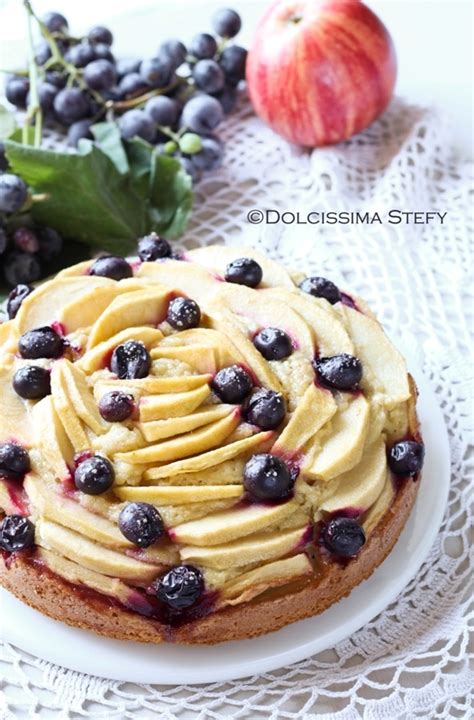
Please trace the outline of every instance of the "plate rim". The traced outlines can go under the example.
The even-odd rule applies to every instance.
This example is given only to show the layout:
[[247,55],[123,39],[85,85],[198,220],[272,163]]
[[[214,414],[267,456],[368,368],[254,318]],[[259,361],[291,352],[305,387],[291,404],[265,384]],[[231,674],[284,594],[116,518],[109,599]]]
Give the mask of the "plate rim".
[[[396,562],[397,554],[402,548],[420,500],[419,492],[408,522],[390,553],[369,578],[360,583],[349,595],[320,614],[292,624],[278,631],[257,638],[231,641],[212,646],[153,645],[113,639],[99,636],[89,631],[69,626],[47,617],[27,606],[0,587],[0,601],[1,615],[4,619],[10,612],[23,618],[23,622],[15,625],[2,623],[0,633],[3,640],[41,659],[71,670],[111,680],[166,685],[189,685],[229,681],[269,672],[301,661],[336,644],[355,633],[394,601],[416,574],[428,555],[436,539],[446,508],[450,483],[450,449],[447,428],[433,388],[421,371],[416,368],[415,375],[420,393],[418,404],[425,441],[429,444],[437,442],[438,455],[435,511],[430,514],[430,524],[425,527],[415,554],[403,567],[386,591],[375,597],[354,615],[348,614],[347,620],[297,645],[291,644],[291,630],[302,623],[315,624],[321,631],[325,616],[342,604],[347,604],[354,592],[360,595],[373,584],[377,584],[377,576],[381,576],[389,561]],[[86,659],[68,651],[70,643],[50,642],[53,634],[74,640],[74,636],[87,644],[87,637],[99,650],[102,643],[102,652],[130,652],[131,645],[143,659],[135,658],[133,672],[128,664],[120,663],[114,668],[98,668],[100,661],[89,670],[85,665]],[[188,654],[191,660],[197,653],[204,658],[215,650],[220,654],[219,648],[238,649],[242,656],[236,663],[233,652],[225,653],[229,660],[212,669],[212,676],[202,661],[194,667],[177,667],[179,660],[168,670],[164,658],[154,662],[149,673],[149,661],[146,657],[167,647],[175,654]],[[264,657],[252,658],[252,645],[282,635],[283,647]],[[26,632],[33,624],[35,633]],[[283,636],[283,632],[288,635],[287,641]]]

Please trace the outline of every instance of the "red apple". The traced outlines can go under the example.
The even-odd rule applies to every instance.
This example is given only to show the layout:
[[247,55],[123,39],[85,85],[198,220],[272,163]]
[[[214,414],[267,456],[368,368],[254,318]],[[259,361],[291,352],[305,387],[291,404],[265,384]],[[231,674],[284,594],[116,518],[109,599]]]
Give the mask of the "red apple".
[[247,80],[250,97],[257,115],[276,132],[288,140],[299,145],[313,147],[336,143],[346,139],[368,126],[385,108],[391,98],[396,77],[396,58],[392,40],[385,26],[369,8],[358,0],[277,0],[268,10],[258,25],[247,59]]

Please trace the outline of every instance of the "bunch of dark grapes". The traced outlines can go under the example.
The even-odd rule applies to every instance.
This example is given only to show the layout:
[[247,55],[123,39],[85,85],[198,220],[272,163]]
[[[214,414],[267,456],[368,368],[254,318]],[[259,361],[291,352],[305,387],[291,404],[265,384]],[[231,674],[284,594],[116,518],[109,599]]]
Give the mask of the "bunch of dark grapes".
[[61,252],[63,244],[61,236],[52,228],[33,225],[27,212],[19,212],[27,208],[29,199],[28,188],[22,179],[8,171],[8,166],[3,153],[1,166],[4,171],[0,175],[0,280],[4,280],[9,285],[25,285],[37,280],[51,272],[51,264]]
[[[138,137],[159,148],[160,153],[176,156],[193,179],[197,180],[203,172],[215,169],[222,162],[223,144],[214,133],[226,115],[235,107],[239,84],[245,77],[246,50],[232,42],[241,29],[241,17],[232,9],[221,9],[213,17],[212,24],[215,35],[200,33],[193,38],[187,47],[179,39],[168,39],[161,43],[154,57],[142,59],[117,59],[112,51],[113,35],[107,27],[94,26],[84,38],[70,36],[67,19],[59,13],[50,12],[42,20],[43,40],[34,53],[40,77],[38,93],[44,120],[66,129],[68,144],[75,148],[82,137],[92,139],[91,125],[106,118],[116,119],[122,137],[125,141]],[[28,77],[16,75],[9,78],[6,85],[6,98],[18,108],[24,109],[28,105],[29,83]]]

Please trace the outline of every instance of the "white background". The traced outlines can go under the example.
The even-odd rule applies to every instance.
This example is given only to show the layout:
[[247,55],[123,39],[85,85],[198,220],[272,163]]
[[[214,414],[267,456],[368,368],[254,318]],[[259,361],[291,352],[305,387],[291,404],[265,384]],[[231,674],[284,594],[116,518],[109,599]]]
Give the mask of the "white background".
[[[415,104],[434,105],[446,112],[453,129],[453,141],[459,153],[472,157],[472,119],[473,55],[472,44],[473,5],[470,0],[370,0],[367,4],[378,14],[388,27],[395,41],[399,64],[399,72],[396,93]],[[113,31],[116,38],[116,49],[119,54],[146,56],[154,54],[161,40],[170,35],[179,35],[185,42],[196,32],[210,30],[211,9],[230,5],[240,11],[244,19],[244,28],[241,38],[243,44],[249,43],[258,18],[269,3],[261,0],[124,0],[31,0],[39,14],[52,9],[63,12],[68,17],[73,32],[82,32],[93,24],[106,23]],[[21,0],[0,0],[0,68],[12,68],[22,65],[25,54],[26,22]]]

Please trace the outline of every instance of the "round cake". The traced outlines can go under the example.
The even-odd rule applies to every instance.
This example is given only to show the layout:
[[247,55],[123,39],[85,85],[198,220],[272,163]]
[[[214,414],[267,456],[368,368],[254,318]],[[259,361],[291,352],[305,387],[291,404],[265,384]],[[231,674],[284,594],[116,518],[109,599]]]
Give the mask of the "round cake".
[[424,452],[416,415],[416,389],[404,362],[365,303],[324,278],[297,274],[251,249],[213,246],[173,256],[166,241],[152,235],[140,241],[138,258],[105,257],[74,265],[35,289],[20,285],[10,293],[7,308],[10,319],[0,326],[0,584],[35,609],[58,620],[116,638],[149,642],[212,643],[261,635],[325,610],[369,576],[394,546],[415,501]]

